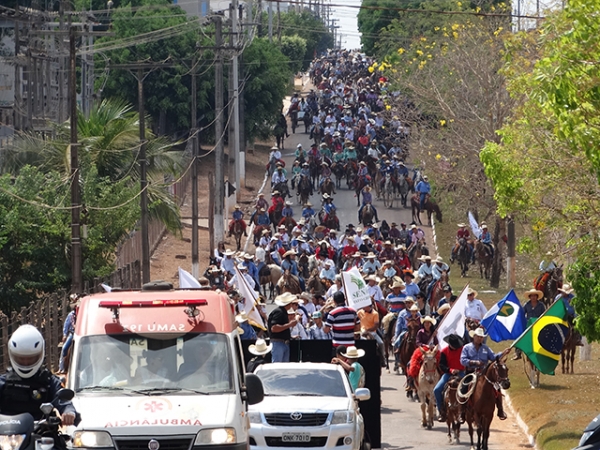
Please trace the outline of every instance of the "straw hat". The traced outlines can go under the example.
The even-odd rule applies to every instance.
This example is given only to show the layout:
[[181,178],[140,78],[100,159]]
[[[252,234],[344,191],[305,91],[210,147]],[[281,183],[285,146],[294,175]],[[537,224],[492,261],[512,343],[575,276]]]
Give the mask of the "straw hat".
[[466,224],[464,223],[459,223],[457,226],[461,228],[466,227]]
[[369,252],[367,256],[366,255],[366,259],[375,259],[376,257],[376,256],[373,252]]
[[393,289],[397,288],[401,288],[401,289],[405,288],[405,287],[404,283],[400,282],[401,281],[397,281],[393,283],[391,287]]
[[478,296],[478,292],[470,287],[469,287],[467,291],[467,295],[475,294],[473,295],[476,297]]
[[415,304],[414,304],[409,308],[408,309],[409,311],[414,312],[418,312],[420,310],[418,306]]
[[266,229],[262,231],[262,234],[263,236],[269,234],[270,232],[270,230],[268,229]]
[[411,296],[406,296],[404,299],[405,303],[408,302],[416,303],[415,302],[415,301],[413,297]]
[[430,316],[426,316],[420,320],[423,325],[426,322],[428,322],[431,323],[434,327],[437,323],[436,319]]
[[288,206],[292,206],[294,204],[290,201],[288,200],[284,203]]
[[239,205],[235,205],[234,207],[236,210],[241,208],[240,207]]
[[444,314],[450,310],[451,308],[451,307],[448,303],[444,303],[443,305],[439,307],[437,311],[438,315],[440,315]]
[[418,259],[423,262],[427,261],[431,261],[432,258],[428,255],[423,255],[425,256],[421,256],[421,258]]
[[311,202],[307,201],[304,205],[304,207],[309,207],[313,206]]
[[482,337],[486,337],[486,334],[483,328],[479,327],[474,330],[470,330],[469,332],[469,336],[472,338],[476,336]]
[[383,266],[388,265],[393,265],[393,262],[390,260],[385,260],[383,264]]
[[361,258],[362,256],[363,255],[359,252],[355,252],[352,256],[354,258]]
[[281,193],[277,190],[274,190],[272,193],[272,195],[278,195]]
[[535,289],[531,289],[525,292],[525,296],[528,297],[532,295],[537,295],[538,299],[538,300],[543,298],[544,296],[543,292],[539,290]]
[[435,260],[436,263],[442,263],[444,262],[442,257],[441,256],[437,256],[437,258]]
[[279,306],[286,306],[296,301],[297,300],[297,296],[288,292],[285,292],[275,298],[275,304]]
[[[297,252],[293,249],[291,249],[289,250],[283,254],[283,256],[284,258],[288,256],[295,255],[293,256],[297,255]],[[298,240],[300,240],[299,238]]]
[[[558,291],[559,291],[566,294],[567,295],[569,295],[574,292],[574,290],[571,286],[570,284],[566,283],[564,284],[563,284],[562,288],[559,288]],[[542,296],[543,298],[543,295]]]
[[410,228],[412,230],[413,229],[417,229],[417,226],[414,224],[412,224]]
[[237,322],[241,324],[242,323],[248,321],[248,318],[246,313],[244,312],[242,312],[235,317],[235,318]]
[[265,355],[265,354],[269,353],[272,349],[272,344],[267,345],[265,340],[263,339],[257,339],[255,344],[253,344],[248,347],[248,351],[253,354],[257,356]]
[[227,249],[224,253],[225,256],[232,256],[236,253],[233,250],[229,249]]
[[361,349],[358,349],[354,346],[349,346],[344,354],[342,352],[342,356],[346,358],[353,359],[357,359],[363,357],[365,354],[365,350]]

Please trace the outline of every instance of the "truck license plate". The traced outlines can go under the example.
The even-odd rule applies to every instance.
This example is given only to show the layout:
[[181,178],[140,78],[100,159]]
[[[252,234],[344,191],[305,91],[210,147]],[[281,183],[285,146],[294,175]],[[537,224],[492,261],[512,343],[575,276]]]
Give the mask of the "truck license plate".
[[310,442],[311,438],[310,434],[308,433],[283,433],[282,436],[282,441],[285,442]]

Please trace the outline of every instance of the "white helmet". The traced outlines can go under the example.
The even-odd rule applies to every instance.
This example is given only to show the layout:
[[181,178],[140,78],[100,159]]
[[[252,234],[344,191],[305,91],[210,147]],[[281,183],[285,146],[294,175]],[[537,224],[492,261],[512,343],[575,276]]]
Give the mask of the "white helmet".
[[31,325],[22,325],[13,333],[8,343],[8,352],[12,368],[21,378],[29,378],[34,376],[42,365],[45,354],[45,342],[43,337],[37,328]]

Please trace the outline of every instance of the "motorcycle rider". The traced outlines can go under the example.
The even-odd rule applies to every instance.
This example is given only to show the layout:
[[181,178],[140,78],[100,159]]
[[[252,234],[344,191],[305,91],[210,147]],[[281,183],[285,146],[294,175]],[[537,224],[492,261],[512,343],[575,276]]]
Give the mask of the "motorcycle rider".
[[42,335],[37,328],[31,325],[22,325],[11,336],[8,343],[8,352],[11,366],[6,373],[0,376],[0,413],[10,415],[25,413],[30,413],[35,420],[40,420],[44,417],[39,407],[44,403],[52,403],[61,415],[62,425],[66,426],[75,425],[76,413],[75,409],[70,401],[58,400],[57,395],[62,388],[60,379],[42,366],[45,355],[45,343]]

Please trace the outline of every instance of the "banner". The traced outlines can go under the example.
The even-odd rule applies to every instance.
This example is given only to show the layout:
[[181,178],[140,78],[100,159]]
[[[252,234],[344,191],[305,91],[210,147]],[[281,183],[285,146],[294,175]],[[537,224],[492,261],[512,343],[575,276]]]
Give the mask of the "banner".
[[352,269],[341,273],[343,286],[347,300],[348,306],[356,310],[372,305],[371,297],[368,291],[368,285],[357,268],[353,267]]
[[436,330],[440,348],[442,349],[449,345],[442,339],[451,334],[456,334],[462,338],[465,333],[465,310],[467,299],[467,292],[468,286],[467,284],[451,308],[446,314],[438,326]]
[[491,308],[486,314],[480,324],[485,328],[486,332],[493,341],[497,342],[516,339],[520,336],[527,327],[525,313],[521,305],[519,300],[512,289],[508,294]]
[[251,325],[266,331],[265,323],[262,317],[256,308],[256,305],[258,297],[256,292],[248,284],[248,283],[236,266],[235,268],[238,289],[239,295],[245,299],[243,306],[243,309],[246,314]]
[[201,288],[200,283],[192,275],[192,274],[186,271],[180,267],[178,268],[179,276],[179,289],[194,289]]
[[481,230],[471,211],[469,211],[468,214],[469,223],[475,237],[478,238],[481,236]]

